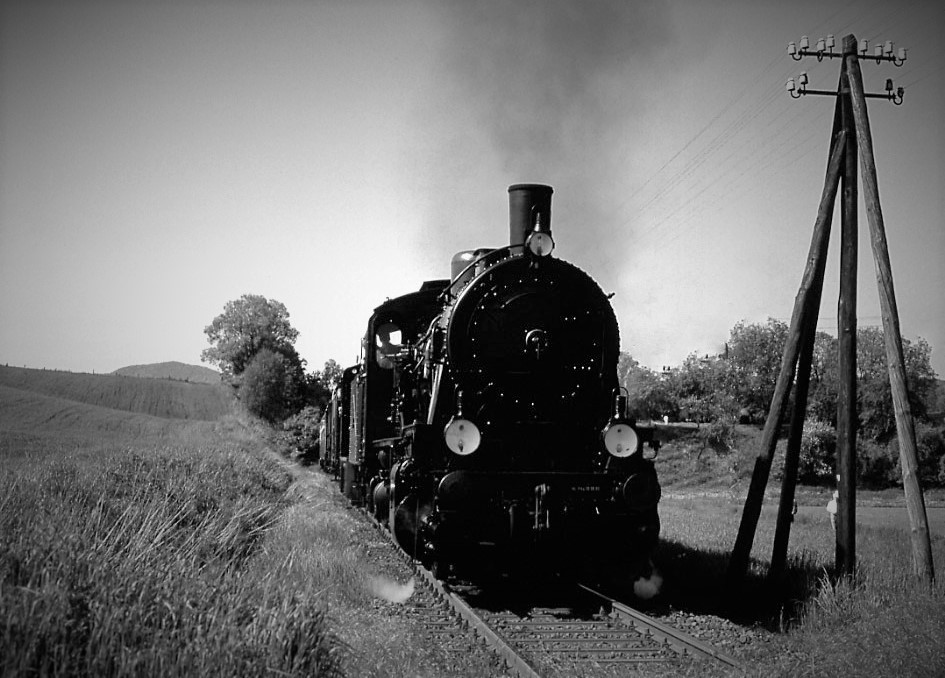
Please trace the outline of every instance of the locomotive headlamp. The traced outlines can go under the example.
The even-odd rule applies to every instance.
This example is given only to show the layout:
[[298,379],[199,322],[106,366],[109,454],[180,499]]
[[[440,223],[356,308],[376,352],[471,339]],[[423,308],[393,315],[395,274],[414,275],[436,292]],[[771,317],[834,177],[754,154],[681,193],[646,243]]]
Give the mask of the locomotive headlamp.
[[526,239],[526,246],[530,252],[536,256],[543,257],[549,255],[553,251],[555,244],[551,235],[538,231],[534,231]]
[[603,440],[605,448],[612,456],[620,458],[628,457],[637,451],[639,443],[639,439],[636,432],[628,423],[616,421],[608,425],[603,434]]
[[458,391],[456,395],[457,403],[457,410],[444,429],[444,439],[449,449],[456,454],[463,456],[471,454],[477,450],[481,441],[481,435],[475,423],[463,417],[462,409],[463,391]]
[[548,255],[553,251],[555,244],[553,239],[547,228],[543,228],[541,219],[542,213],[538,212],[533,216],[535,217],[533,229],[530,234],[526,237],[525,244],[526,248],[535,256],[544,257]]
[[444,438],[448,448],[456,454],[463,456],[471,454],[477,450],[481,441],[481,436],[477,426],[472,421],[459,417],[453,417],[446,426],[444,430]]
[[614,390],[614,410],[612,418],[602,433],[604,447],[612,456],[620,458],[628,457],[636,452],[639,446],[639,436],[626,417],[627,403],[627,393],[625,388],[621,387]]

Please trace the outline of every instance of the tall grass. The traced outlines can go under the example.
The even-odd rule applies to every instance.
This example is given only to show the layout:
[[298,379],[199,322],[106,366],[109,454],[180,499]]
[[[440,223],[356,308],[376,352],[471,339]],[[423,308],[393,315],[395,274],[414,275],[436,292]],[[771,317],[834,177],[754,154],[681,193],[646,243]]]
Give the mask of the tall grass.
[[[808,675],[822,675],[820,668],[830,666],[834,671],[856,676],[945,676],[945,652],[941,643],[945,637],[945,586],[928,584],[912,574],[908,535],[890,529],[868,530],[855,575],[850,578],[835,578],[824,567],[815,594],[805,603],[800,620],[789,638],[796,647],[804,647],[811,668]],[[938,564],[942,563],[942,539],[937,542]]]
[[288,586],[262,585],[253,564],[262,540],[286,509],[290,475],[272,461],[239,446],[88,449],[55,444],[46,440],[6,439],[0,445],[4,471],[0,480],[0,669],[4,675],[262,675],[268,673],[299,675],[340,675],[341,645],[328,630],[324,600]]
[[737,533],[742,504],[720,497],[689,499],[664,499],[662,504],[663,538],[656,558],[666,580],[667,603],[680,608],[729,616],[745,625],[763,625],[776,632],[765,645],[751,650],[752,674],[787,676],[941,676],[945,675],[945,650],[941,649],[945,631],[945,584],[940,573],[945,557],[945,541],[938,535],[933,540],[933,558],[939,566],[939,580],[932,586],[914,576],[909,535],[903,529],[857,526],[857,571],[853,578],[838,577],[834,569],[835,536],[826,514],[794,522],[786,570],[778,583],[766,580],[777,507],[765,507],[760,518],[748,575],[740,591],[726,588],[725,577],[731,546]]

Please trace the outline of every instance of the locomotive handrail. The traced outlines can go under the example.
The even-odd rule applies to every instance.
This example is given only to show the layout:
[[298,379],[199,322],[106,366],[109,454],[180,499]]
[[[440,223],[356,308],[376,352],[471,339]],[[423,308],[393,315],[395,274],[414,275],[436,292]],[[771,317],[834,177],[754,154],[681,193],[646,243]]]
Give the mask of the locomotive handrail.
[[431,338],[435,328],[439,321],[440,317],[439,314],[432,319],[428,325],[427,329],[420,335],[419,335],[414,343],[414,345],[418,346],[422,344],[429,338]]

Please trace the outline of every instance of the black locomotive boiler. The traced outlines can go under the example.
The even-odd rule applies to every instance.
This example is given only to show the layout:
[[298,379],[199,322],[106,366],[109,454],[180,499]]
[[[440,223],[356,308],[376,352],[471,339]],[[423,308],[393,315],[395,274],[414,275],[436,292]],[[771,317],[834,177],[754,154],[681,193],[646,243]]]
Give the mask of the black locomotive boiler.
[[657,448],[652,429],[626,417],[626,400],[617,384],[618,323],[605,293],[582,269],[552,255],[551,186],[522,184],[509,187],[510,241],[506,247],[462,251],[453,257],[451,279],[425,282],[418,291],[383,302],[369,318],[360,363],[345,370],[326,417],[321,465],[335,473],[346,496],[389,526],[401,548],[442,575],[455,570],[470,572],[567,571],[585,560],[607,555],[626,559],[644,574],[660,531],[657,504],[661,493],[653,463]]

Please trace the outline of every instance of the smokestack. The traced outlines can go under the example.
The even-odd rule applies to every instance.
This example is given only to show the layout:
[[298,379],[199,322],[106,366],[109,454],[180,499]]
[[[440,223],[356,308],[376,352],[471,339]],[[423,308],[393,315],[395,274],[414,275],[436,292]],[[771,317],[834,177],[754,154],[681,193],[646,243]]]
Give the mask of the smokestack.
[[528,234],[534,230],[536,220],[540,220],[542,233],[551,234],[551,197],[554,189],[550,186],[539,184],[517,184],[509,187],[510,229],[510,245],[523,245]]

